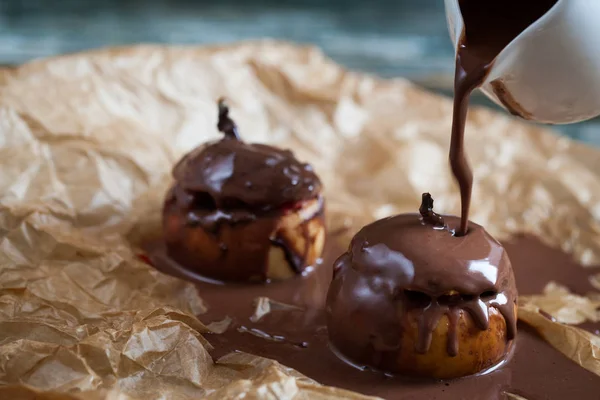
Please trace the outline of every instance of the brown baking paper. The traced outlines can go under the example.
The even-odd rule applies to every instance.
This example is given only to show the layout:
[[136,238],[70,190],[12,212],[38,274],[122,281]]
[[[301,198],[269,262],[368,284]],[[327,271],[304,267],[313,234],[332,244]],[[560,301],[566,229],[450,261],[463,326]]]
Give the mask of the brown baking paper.
[[[206,309],[192,284],[159,273],[137,258],[142,239],[159,234],[160,205],[170,178],[170,168],[184,153],[205,140],[217,137],[215,99],[226,95],[245,139],[292,147],[299,158],[312,162],[326,186],[329,229],[349,228],[347,238],[364,223],[393,213],[415,211],[422,191],[432,192],[439,212],[457,213],[460,198],[447,166],[452,101],[428,93],[403,80],[387,81],[346,71],[325,58],[318,50],[271,42],[209,48],[144,47],[104,50],[43,60],[0,73],[0,379],[0,399],[195,399],[199,398],[294,399],[360,398],[364,396],[322,386],[274,361],[247,354],[231,354],[213,363],[203,333],[226,330],[228,320],[206,326],[195,317]],[[600,152],[503,115],[480,109],[471,111],[467,125],[467,142],[475,177],[472,218],[503,239],[516,232],[536,233],[549,245],[561,247],[587,266],[600,263]],[[572,327],[540,317],[537,308],[552,304],[561,321],[574,322],[593,316],[573,305],[569,293],[552,290],[533,299],[525,299],[519,316],[537,327],[551,344],[590,371],[600,374],[599,338]],[[257,318],[277,304],[257,298]]]

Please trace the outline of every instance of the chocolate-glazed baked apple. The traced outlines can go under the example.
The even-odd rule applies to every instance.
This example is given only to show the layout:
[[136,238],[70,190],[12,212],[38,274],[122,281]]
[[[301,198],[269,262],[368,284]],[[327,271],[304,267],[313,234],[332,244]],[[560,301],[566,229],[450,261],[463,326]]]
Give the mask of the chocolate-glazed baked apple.
[[249,144],[240,139],[236,125],[229,117],[227,106],[220,100],[218,129],[225,134],[222,139],[199,147],[185,156],[173,169],[174,184],[167,195],[163,211],[163,229],[169,256],[186,268],[206,277],[227,281],[267,281],[273,279],[285,279],[301,273],[316,262],[323,250],[325,233],[324,222],[324,200],[321,194],[321,182],[310,165],[297,160],[291,151],[261,144]]
[[480,226],[472,223],[467,234],[461,237],[454,235],[454,229],[461,223],[458,217],[442,217],[433,212],[433,201],[428,194],[424,194],[420,214],[405,214],[383,219],[366,226],[355,235],[348,250],[334,263],[334,279],[329,290],[327,302],[328,331],[331,343],[339,354],[354,363],[387,372],[405,375],[446,379],[475,374],[490,368],[502,361],[508,354],[516,333],[516,305],[517,295],[511,263],[503,247]]

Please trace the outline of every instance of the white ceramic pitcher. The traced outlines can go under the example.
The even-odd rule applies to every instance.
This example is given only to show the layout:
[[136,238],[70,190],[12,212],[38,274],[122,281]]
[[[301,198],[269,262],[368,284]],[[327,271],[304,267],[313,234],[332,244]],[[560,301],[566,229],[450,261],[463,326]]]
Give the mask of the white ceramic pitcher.
[[[489,74],[481,89],[487,96],[500,105],[528,119],[544,123],[563,124],[581,121],[600,115],[600,0],[559,0],[556,4],[543,16],[524,31],[503,49],[496,58]],[[456,49],[463,30],[463,20],[457,0],[445,0],[446,13],[451,38]]]

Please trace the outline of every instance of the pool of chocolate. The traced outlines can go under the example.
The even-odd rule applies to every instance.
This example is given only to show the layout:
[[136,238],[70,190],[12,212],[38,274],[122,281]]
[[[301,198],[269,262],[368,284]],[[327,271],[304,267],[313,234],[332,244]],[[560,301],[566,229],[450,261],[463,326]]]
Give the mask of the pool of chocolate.
[[[577,365],[538,337],[534,329],[520,323],[515,349],[510,359],[494,371],[480,376],[474,376],[448,381],[407,380],[401,377],[391,377],[374,371],[360,370],[342,361],[329,349],[327,331],[323,308],[332,274],[332,263],[343,251],[334,238],[329,238],[322,263],[309,274],[286,281],[263,285],[221,284],[198,282],[198,291],[208,308],[208,312],[198,317],[206,324],[229,317],[233,320],[225,333],[205,335],[214,347],[211,354],[215,360],[232,351],[247,352],[276,360],[321,383],[389,399],[505,399],[507,392],[523,396],[528,399],[559,399],[568,398],[597,399],[600,378]],[[520,236],[503,243],[512,261],[519,293],[523,295],[540,293],[548,281],[553,280],[565,285],[575,293],[584,294],[592,290],[588,277],[597,272],[598,268],[583,268],[559,250],[551,249],[532,237]],[[149,256],[156,269],[188,279],[193,279],[165,256],[164,247],[153,245]],[[255,298],[264,297],[298,307],[272,311],[258,320],[253,319]],[[593,332],[600,330],[600,323],[587,323],[581,326]]]

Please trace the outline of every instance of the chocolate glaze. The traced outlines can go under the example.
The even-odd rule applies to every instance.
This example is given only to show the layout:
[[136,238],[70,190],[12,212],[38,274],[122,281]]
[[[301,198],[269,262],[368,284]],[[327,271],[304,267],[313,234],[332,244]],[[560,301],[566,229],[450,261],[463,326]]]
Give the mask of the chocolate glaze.
[[321,191],[321,183],[310,164],[299,162],[291,151],[262,144],[251,144],[240,140],[234,123],[229,119],[226,107],[220,102],[218,127],[226,134],[224,138],[199,147],[183,157],[173,169],[173,176],[180,187],[179,191],[188,193],[190,197],[187,201],[198,201],[206,208],[233,210],[241,209],[259,212],[292,206],[300,201],[316,198]]
[[[173,169],[174,184],[167,194],[163,210],[163,224],[170,254],[180,263],[190,269],[192,274],[202,274],[214,279],[267,281],[270,252],[272,245],[281,248],[290,267],[298,274],[316,258],[310,255],[315,240],[308,226],[314,218],[323,224],[323,200],[320,194],[321,182],[309,164],[299,162],[290,151],[260,144],[249,144],[242,141],[235,123],[229,116],[229,110],[222,99],[218,104],[219,114],[218,128],[224,135],[223,139],[201,146],[185,156]],[[304,249],[297,249],[289,238],[291,226],[281,227],[282,219],[293,213],[303,214],[305,223],[297,225],[304,244]],[[319,206],[310,214],[302,208],[316,202]]]
[[[241,351],[274,359],[322,383],[388,399],[507,399],[505,392],[515,393],[529,399],[560,399],[569,398],[596,399],[600,378],[583,369],[554,349],[537,335],[534,330],[520,323],[512,357],[501,368],[482,376],[472,376],[449,381],[414,380],[353,368],[330,351],[324,308],[326,295],[332,275],[333,260],[343,251],[334,238],[328,237],[323,263],[311,273],[289,280],[267,285],[212,285],[186,276],[198,284],[198,291],[209,311],[198,317],[205,323],[221,320],[227,316],[232,317],[232,323],[226,333],[205,335],[214,347],[211,352],[215,360],[232,351]],[[549,279],[575,286],[587,281],[589,276],[598,272],[598,268],[584,268],[577,265],[567,255],[543,245],[533,237],[518,237],[505,244],[518,278],[517,285],[521,293],[529,294],[543,287]],[[262,295],[278,301],[299,306],[301,310],[272,312],[254,323],[250,319],[254,310],[252,301]],[[155,267],[165,272],[177,275],[180,270],[166,255],[164,244],[148,243],[148,253]],[[248,333],[252,328],[267,335]]]
[[[433,332],[444,315],[449,319],[447,353],[452,357],[459,353],[458,322],[463,312],[467,312],[477,328],[485,332],[490,326],[490,307],[497,309],[504,318],[505,341],[512,341],[516,334],[516,318],[515,311],[517,294],[510,261],[502,246],[480,226],[472,223],[469,234],[463,237],[453,236],[453,230],[460,222],[459,218],[448,216],[442,218],[433,212],[431,196],[424,194],[420,214],[405,214],[380,220],[366,226],[355,235],[348,250],[334,264],[334,278],[330,289],[327,306],[329,329],[331,340],[338,350],[355,361],[383,370],[409,372],[413,367],[402,365],[403,335],[410,334],[410,319],[412,315],[418,315],[418,335],[415,348],[417,353],[424,354],[430,350]],[[504,356],[493,352],[480,367],[487,368]]]
[[[460,187],[461,199],[461,222],[457,235],[466,235],[468,228],[468,219],[473,179],[472,171],[468,163],[464,148],[464,134],[469,98],[472,91],[483,84],[498,54],[514,39],[529,26],[550,10],[558,0],[538,0],[534,1],[508,0],[497,2],[490,2],[478,0],[458,0],[464,23],[464,29],[457,48],[454,87],[454,104],[451,141],[449,159],[453,174]],[[515,115],[527,115],[526,111],[509,109]],[[504,105],[511,106],[510,102],[506,101]],[[508,95],[501,98],[508,99]],[[496,88],[500,85],[497,81]]]

